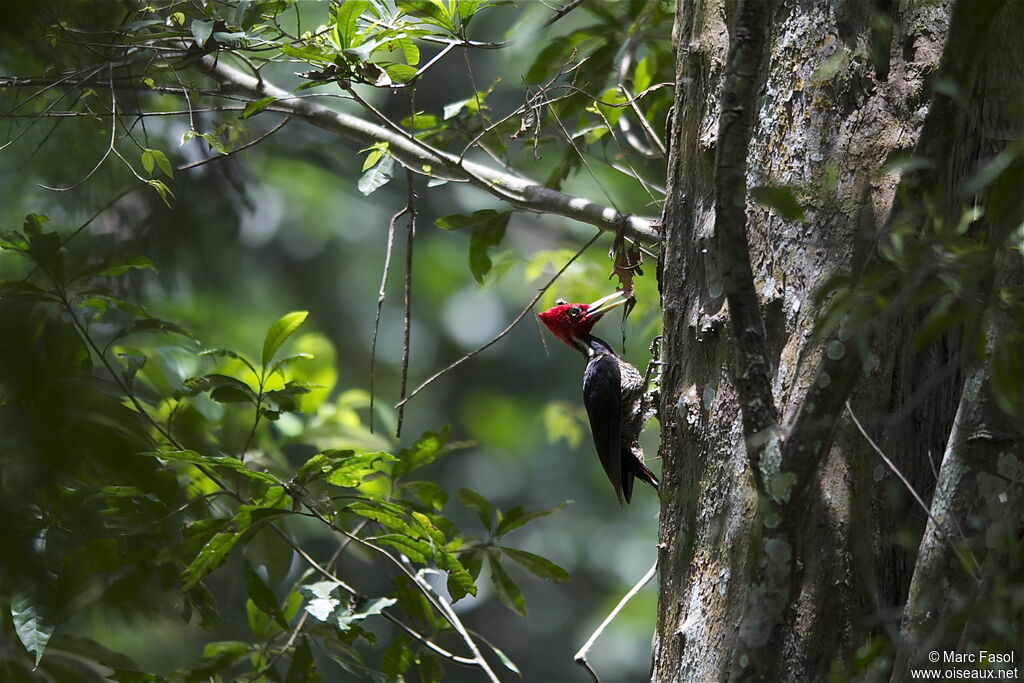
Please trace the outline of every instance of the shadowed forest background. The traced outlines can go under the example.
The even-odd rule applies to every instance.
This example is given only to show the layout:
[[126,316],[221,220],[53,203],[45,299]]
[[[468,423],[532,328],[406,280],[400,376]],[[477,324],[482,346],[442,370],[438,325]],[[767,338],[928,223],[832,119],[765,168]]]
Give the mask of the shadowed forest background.
[[[370,350],[390,218],[407,204],[406,176],[396,163],[393,180],[366,198],[357,186],[367,154],[360,147],[295,121],[253,148],[189,171],[145,174],[134,139],[162,152],[175,167],[219,154],[200,137],[181,143],[190,128],[217,137],[229,151],[261,136],[283,119],[269,111],[247,119],[195,105],[195,115],[125,117],[116,133],[136,172],[167,182],[167,203],[111,155],[87,181],[63,193],[40,188],[77,185],[102,155],[109,137],[109,92],[101,86],[78,100],[41,98],[12,111],[28,94],[4,90],[5,141],[18,140],[1,153],[3,229],[20,229],[26,213],[47,214],[45,228],[65,237],[125,189],[132,189],[64,246],[67,269],[138,253],[153,265],[92,283],[188,330],[201,344],[181,335],[134,335],[117,342],[116,350],[148,358],[134,381],[145,400],[205,372],[239,373],[232,360],[196,356],[204,348],[227,348],[258,358],[269,325],[291,310],[310,312],[286,350],[316,356],[292,365],[293,376],[318,387],[300,398],[303,412],[261,423],[248,451],[267,467],[298,463],[327,448],[397,453],[427,431],[448,428],[458,449],[417,474],[449,492],[444,514],[473,536],[486,537],[473,509],[455,500],[459,488],[476,490],[495,508],[537,510],[572,504],[509,535],[501,544],[549,557],[573,577],[559,584],[538,578],[513,561],[502,562],[523,596],[508,597],[527,618],[503,605],[484,570],[478,595],[457,603],[465,621],[515,660],[527,681],[576,677],[571,655],[655,558],[657,498],[646,490],[621,510],[594,456],[580,398],[582,359],[551,338],[529,316],[505,338],[427,387],[406,405],[401,440],[394,437],[402,358],[407,222],[398,220],[376,351],[374,432],[369,431]],[[4,386],[34,390],[33,408],[3,410],[4,507],[6,571],[55,580],[43,593],[59,626],[48,648],[57,667],[68,637],[87,638],[131,657],[140,669],[165,674],[199,658],[206,643],[250,639],[243,565],[256,566],[277,589],[306,570],[285,545],[264,531],[207,579],[222,618],[213,632],[182,620],[182,598],[173,573],[139,557],[162,550],[146,523],[167,532],[189,515],[154,505],[133,528],[105,533],[101,489],[156,475],[155,470],[114,476],[134,450],[153,450],[101,366],[44,304],[5,297],[2,311]],[[504,208],[482,191],[459,184],[427,191],[427,179],[418,174],[409,361],[409,388],[500,332],[595,231],[568,219],[512,213],[504,240],[490,250],[492,269],[477,282],[468,263],[469,231],[445,231],[432,224],[441,216]],[[569,53],[537,59],[546,42],[530,39],[550,13],[541,5],[494,8],[473,19],[476,40],[513,38],[503,50],[471,51],[471,73],[458,50],[424,75],[415,92],[415,108],[441,119],[444,108],[481,90],[491,120],[522,105],[522,75],[506,66],[537,63],[546,81]],[[126,3],[4,3],[2,74],[89,67],[98,56],[82,44],[124,22],[149,18]],[[652,584],[619,617],[592,657],[611,680],[626,680],[647,671],[656,593]],[[194,416],[183,410],[175,422],[177,432],[211,432],[219,454],[240,455],[252,422],[253,406],[213,401],[201,393]],[[535,310],[559,297],[589,301],[612,290],[609,236],[595,244],[550,289]],[[600,326],[642,368],[658,326],[656,289],[651,276],[637,279],[638,305],[625,329],[611,317]],[[596,180],[576,171],[566,183],[575,193],[595,197],[604,185],[625,211],[656,215],[661,208],[600,162]],[[338,569],[369,595],[392,593],[390,580],[370,551],[350,546]],[[514,157],[522,172],[542,180],[568,156],[554,137]],[[119,109],[185,110],[186,102],[142,88],[117,93]],[[411,92],[365,86],[361,93],[398,121],[413,111]],[[637,48],[656,54],[670,71],[669,17],[660,8]],[[288,521],[289,530],[309,551],[329,557],[337,542],[316,523]],[[296,87],[301,63],[268,64],[263,75],[284,87]],[[17,281],[33,266],[7,249],[0,254],[2,280]],[[7,681],[29,675],[9,661],[18,646],[8,620],[4,630]],[[327,20],[327,3],[299,3],[306,31]],[[94,111],[95,117],[33,120],[52,103],[55,109]],[[111,304],[108,319],[94,323],[101,336],[132,317]],[[377,668],[389,626],[365,621],[381,641],[366,665]],[[161,75],[203,85],[199,67]],[[645,162],[644,172],[661,185],[664,160]],[[449,664],[445,680],[477,680],[477,675]],[[568,18],[557,34],[594,23],[594,17]],[[76,498],[59,501],[66,477],[82,488]],[[475,113],[462,111],[452,128],[478,126]],[[657,453],[657,423],[644,436],[649,455]],[[180,3],[182,10],[202,19],[201,3]],[[43,559],[38,537],[40,526],[49,527]],[[296,15],[290,9],[280,20],[293,31]],[[349,680],[336,670],[323,680]]]
[[[565,2],[198,0],[0,3],[0,515],[0,681],[550,681],[807,680],[899,682],[928,649],[1019,649],[1024,609],[1022,394],[1024,165],[1020,5],[1011,3]],[[643,372],[651,360],[651,342],[663,333],[659,416],[641,436],[649,465],[664,477],[660,497],[644,486],[621,508],[595,456],[579,389],[585,361],[542,329],[534,315],[559,299],[589,303],[619,287],[636,294],[629,316],[607,315],[594,330]],[[624,606],[578,668],[572,656],[657,559],[661,574]]]

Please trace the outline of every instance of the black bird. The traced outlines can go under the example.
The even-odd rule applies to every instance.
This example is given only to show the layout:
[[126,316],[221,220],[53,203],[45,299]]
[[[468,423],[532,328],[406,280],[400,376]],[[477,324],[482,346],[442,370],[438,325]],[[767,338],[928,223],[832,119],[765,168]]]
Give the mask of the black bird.
[[658,479],[644,463],[644,456],[637,440],[644,423],[651,413],[645,400],[645,381],[635,367],[619,358],[608,344],[590,333],[593,326],[606,312],[629,301],[620,291],[589,304],[558,302],[556,306],[539,314],[540,319],[556,338],[581,352],[587,360],[583,384],[583,396],[597,453],[620,503],[631,501],[634,477],[658,489]]

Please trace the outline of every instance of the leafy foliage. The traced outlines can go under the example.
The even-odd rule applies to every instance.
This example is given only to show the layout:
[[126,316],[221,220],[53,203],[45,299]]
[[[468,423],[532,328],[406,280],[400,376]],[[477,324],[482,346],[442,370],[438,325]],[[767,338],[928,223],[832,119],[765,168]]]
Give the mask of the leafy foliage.
[[[1024,410],[1024,388],[1018,380],[1021,371],[1019,350],[1024,338],[1024,293],[1018,284],[1000,284],[1000,274],[1009,267],[1009,253],[1020,248],[1021,232],[1016,209],[1009,198],[1024,193],[1024,145],[1017,141],[981,168],[959,188],[961,201],[973,206],[954,219],[942,213],[940,197],[902,198],[903,212],[877,243],[882,263],[859,278],[844,274],[831,278],[819,291],[816,302],[825,308],[815,331],[821,340],[833,336],[832,345],[852,344],[857,351],[869,357],[872,343],[886,339],[891,329],[907,316],[919,318],[914,340],[917,351],[954,332],[963,335],[964,361],[969,364],[992,364],[992,381],[987,386],[996,404],[1010,416],[1019,416]],[[897,162],[901,169],[930,168],[928,160],[902,159]],[[770,205],[785,213],[776,196]]]
[[[63,655],[48,656],[47,645],[68,634],[70,597],[92,583],[87,600],[104,609],[144,610],[153,577],[159,577],[158,591],[179,591],[186,621],[196,618],[204,628],[216,627],[225,618],[208,585],[224,567],[241,565],[251,639],[207,644],[201,659],[163,678],[141,673],[128,659],[94,648],[99,655],[77,652],[99,664],[116,661],[114,680],[187,680],[241,676],[256,680],[317,680],[313,646],[325,650],[343,670],[367,673],[366,655],[382,648],[381,671],[397,677],[416,662],[422,676],[437,681],[443,674],[443,661],[423,645],[452,630],[457,618],[424,576],[443,575],[453,602],[476,593],[482,555],[487,557],[499,598],[517,613],[526,614],[522,593],[498,560],[508,556],[541,579],[565,580],[568,574],[547,559],[496,543],[501,536],[555,510],[495,512],[478,493],[459,494],[487,513],[480,518],[490,533],[486,542],[464,532],[444,513],[447,497],[435,483],[414,478],[435,462],[471,444],[452,442],[449,428],[426,432],[409,447],[393,452],[357,448],[301,449],[304,429],[318,424],[321,434],[335,412],[325,402],[306,405],[314,414],[304,415],[301,401],[313,389],[297,372],[313,355],[284,353],[309,314],[304,311],[286,313],[267,327],[258,361],[234,349],[205,349],[183,326],[146,316],[145,310],[113,295],[115,281],[133,270],[153,268],[149,260],[132,255],[82,265],[40,215],[29,215],[22,230],[5,234],[3,248],[23,256],[33,268],[25,280],[4,284],[0,320],[26,333],[5,337],[5,353],[41,358],[23,370],[43,375],[5,373],[0,418],[9,427],[30,414],[41,399],[60,386],[62,399],[89,408],[81,418],[45,412],[6,432],[2,453],[15,467],[3,486],[30,485],[35,501],[19,511],[5,550],[20,561],[5,568],[2,596],[26,656],[7,654],[3,666],[23,677],[34,666],[63,681],[64,668]],[[339,556],[351,544],[370,551],[394,582],[394,595],[367,595],[342,576]],[[343,536],[342,545],[321,559],[301,546],[295,520],[304,516]],[[10,439],[43,420],[62,427],[27,451]],[[272,554],[307,565],[300,574],[275,570],[280,563],[262,551],[268,536],[275,541]],[[380,620],[399,628],[385,644],[363,624]],[[172,368],[155,361],[159,354],[173,351],[181,360]],[[297,420],[286,433],[274,426],[288,414]],[[32,350],[23,344],[33,337],[42,341]],[[56,559],[55,572],[39,571]]]

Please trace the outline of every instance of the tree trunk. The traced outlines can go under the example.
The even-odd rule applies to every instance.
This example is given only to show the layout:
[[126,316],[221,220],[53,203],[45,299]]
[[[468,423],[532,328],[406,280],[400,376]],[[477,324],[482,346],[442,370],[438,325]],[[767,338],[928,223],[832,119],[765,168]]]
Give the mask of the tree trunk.
[[[782,2],[770,18],[761,64],[741,73],[758,81],[744,187],[789,186],[802,205],[806,220],[785,219],[775,210],[747,201],[745,234],[759,317],[738,325],[730,275],[736,240],[716,244],[716,183],[722,183],[720,118],[742,107],[727,88],[726,68],[746,34],[742,29],[745,0],[679,0],[674,34],[677,87],[660,269],[667,362],[662,382],[661,426],[664,473],[659,561],[661,581],[652,680],[664,682],[739,679],[823,681],[832,673],[888,678],[893,660],[901,658],[899,615],[915,571],[915,551],[929,517],[858,429],[853,416],[927,504],[936,488],[949,487],[947,462],[935,473],[954,428],[962,382],[960,336],[949,333],[919,352],[913,349],[918,320],[912,313],[891,329],[891,341],[861,358],[845,329],[828,345],[811,340],[821,310],[814,296],[829,278],[843,272],[861,273],[874,264],[879,235],[897,216],[897,192],[919,198],[923,189],[946,188],[949,213],[959,215],[954,188],[1007,142],[1007,105],[1020,101],[1020,70],[995,78],[1001,58],[1021,65],[1012,36],[1021,32],[1020,8],[993,3]],[[777,425],[751,429],[743,333],[762,334]],[[886,169],[886,162],[907,151],[943,162],[917,176]],[[965,109],[927,86],[940,67],[970,99]],[[1019,514],[1000,538],[1020,538]],[[871,653],[855,672],[854,655],[861,647]],[[1007,462],[1020,462],[1020,449],[1003,449]]]

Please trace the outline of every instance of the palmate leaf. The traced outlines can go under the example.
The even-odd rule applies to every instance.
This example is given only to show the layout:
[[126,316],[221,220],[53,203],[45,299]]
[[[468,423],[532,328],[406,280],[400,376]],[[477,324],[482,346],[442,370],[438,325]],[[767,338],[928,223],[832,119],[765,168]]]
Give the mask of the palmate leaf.
[[412,493],[415,498],[426,507],[438,512],[443,508],[447,501],[448,496],[444,489],[434,482],[426,481],[415,481],[402,484],[402,488]]
[[426,541],[413,539],[405,535],[399,534],[386,534],[368,539],[378,544],[385,545],[395,548],[404,555],[411,561],[420,564],[427,564],[430,560],[433,554],[433,548],[430,543]]
[[473,577],[461,562],[452,554],[444,550],[439,550],[438,565],[448,573],[447,587],[454,603],[468,595],[477,596],[477,587]]
[[495,535],[500,536],[508,533],[523,526],[533,520],[553,513],[559,511],[569,504],[568,500],[550,508],[528,512],[521,506],[515,506],[503,514],[499,513],[499,519]]
[[447,444],[451,434],[450,427],[446,426],[437,432],[431,431],[424,432],[411,447],[401,450],[398,456],[399,461],[392,470],[393,477],[397,478],[431,463],[456,449],[466,447],[470,443],[462,442]]
[[[359,486],[366,477],[379,472],[378,463],[398,461],[396,457],[388,453],[380,451],[376,452],[356,453],[349,451],[341,451],[349,454],[334,462],[329,463],[330,470],[326,476],[328,482],[337,486],[352,488]],[[339,451],[326,451],[323,455],[330,457]]]
[[481,494],[471,489],[465,488],[460,488],[457,494],[459,502],[475,510],[482,525],[488,532],[492,531],[494,526],[492,509],[489,503],[485,500]]
[[347,506],[345,510],[376,522],[389,531],[398,534],[414,539],[430,539],[431,535],[428,529],[416,518],[400,505],[383,501],[368,501],[362,502],[356,502]]
[[527,615],[525,604],[525,600],[518,587],[501,565],[499,552],[491,549],[488,553],[488,561],[491,573],[492,584],[500,601],[516,613],[523,617]]

